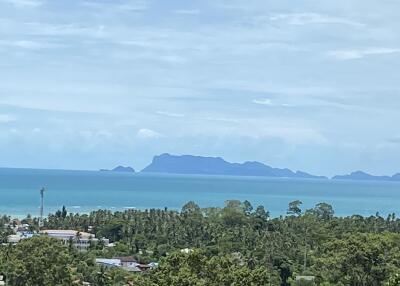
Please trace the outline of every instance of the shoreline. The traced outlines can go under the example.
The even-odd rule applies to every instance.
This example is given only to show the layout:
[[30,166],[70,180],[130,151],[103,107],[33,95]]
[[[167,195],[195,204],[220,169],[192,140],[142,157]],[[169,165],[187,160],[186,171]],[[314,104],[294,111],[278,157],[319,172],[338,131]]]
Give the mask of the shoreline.
[[[113,213],[134,210],[142,212],[148,210],[163,210],[166,208],[153,207],[155,208],[144,208],[128,207],[116,208],[118,207],[110,208],[98,208],[88,209],[81,211],[76,211],[76,209],[66,207],[68,215],[90,215],[91,212],[102,211],[109,211]],[[354,216],[360,216],[365,218],[372,217],[376,216],[376,214],[384,218],[393,213],[397,216],[397,212],[392,212],[382,213],[378,211],[371,211],[367,214],[362,214],[354,212],[355,213],[345,214],[335,213],[334,216],[340,218],[344,218]],[[40,214],[24,213],[9,213],[1,211],[0,207],[0,216],[7,216],[12,219],[16,219],[21,220],[27,218],[28,215],[30,215],[32,219],[35,218],[39,218]],[[287,216],[287,212],[283,212],[279,214],[270,214],[270,218],[273,219]],[[52,211],[44,213],[44,218],[46,218],[50,215],[54,215],[56,211],[61,210],[62,207]],[[181,207],[179,208],[167,208],[168,210],[172,211],[181,212]],[[214,208],[223,208],[223,206],[208,206],[201,209]],[[309,208],[305,208],[304,211],[305,211]],[[335,209],[334,205],[333,207],[334,211]]]

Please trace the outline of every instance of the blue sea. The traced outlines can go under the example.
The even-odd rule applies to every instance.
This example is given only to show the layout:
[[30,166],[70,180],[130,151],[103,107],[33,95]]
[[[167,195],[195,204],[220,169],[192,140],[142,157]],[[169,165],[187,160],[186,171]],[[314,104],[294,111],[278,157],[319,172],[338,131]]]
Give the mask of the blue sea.
[[336,215],[343,216],[357,214],[366,216],[373,215],[377,212],[385,216],[391,212],[400,213],[400,183],[390,182],[337,181],[329,180],[297,179],[285,179],[254,177],[213,176],[191,175],[138,174],[108,172],[20,169],[0,169],[0,214],[5,214],[17,217],[23,217],[28,214],[39,216],[40,195],[39,191],[42,187],[46,187],[45,200],[45,213],[53,213],[64,205],[69,212],[80,213],[87,213],[93,210],[101,209],[118,210],[156,208],[166,208],[179,210],[187,201],[194,201],[202,207],[223,206],[225,201],[231,199],[248,200],[255,206],[263,204],[272,216],[285,215],[288,203],[298,199],[302,201],[304,210],[312,207],[319,202],[325,202],[333,205]]

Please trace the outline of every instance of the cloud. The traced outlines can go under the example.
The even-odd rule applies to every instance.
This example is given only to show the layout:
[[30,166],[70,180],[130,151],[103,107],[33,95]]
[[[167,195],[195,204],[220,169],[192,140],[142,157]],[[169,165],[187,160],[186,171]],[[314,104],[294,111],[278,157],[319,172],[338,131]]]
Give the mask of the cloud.
[[253,100],[253,104],[254,103],[262,105],[272,105],[272,101],[269,99],[257,99]]
[[17,117],[13,115],[5,114],[0,114],[0,123],[8,123],[17,121]]
[[42,1],[34,0],[0,0],[0,2],[3,2],[11,4],[18,8],[35,8],[43,5],[43,3]]
[[91,38],[99,38],[104,37],[105,33],[105,25],[96,25],[76,23],[62,24],[49,23],[41,22],[30,22],[23,24],[23,28],[26,30],[26,34],[33,36],[79,36]]
[[253,103],[261,105],[274,106],[287,107],[291,106],[290,104],[282,103],[274,103],[271,99],[265,98],[263,99],[255,99],[254,98]]
[[43,46],[40,43],[32,41],[17,41],[13,43],[13,45],[20,48],[29,49],[39,49]]
[[27,40],[6,41],[4,41],[0,40],[0,46],[3,46],[11,48],[16,48],[28,50],[37,50],[48,49],[52,48],[63,47],[63,45],[50,43],[46,42],[42,42]]
[[185,115],[180,113],[173,113],[165,111],[157,111],[156,113],[159,115],[161,115],[169,117],[185,117]]
[[286,13],[282,14],[275,14],[268,18],[272,21],[281,21],[287,23],[291,25],[296,25],[319,24],[333,24],[346,25],[358,27],[364,26],[363,24],[355,21],[344,18],[336,17],[325,15],[314,13]]
[[400,136],[395,136],[397,137],[395,137],[391,138],[387,141],[392,144],[400,145]]
[[10,129],[9,132],[10,133],[13,135],[21,135],[22,134],[20,130],[13,128],[14,129]]
[[137,133],[137,137],[143,139],[145,139],[160,138],[164,136],[162,134],[150,129],[142,128],[144,129],[140,129]]
[[202,118],[209,121],[212,121],[223,122],[228,123],[238,123],[239,121],[239,120],[231,118],[219,117],[211,117],[210,116]]
[[132,0],[125,3],[116,3],[112,1],[108,2],[104,2],[100,3],[95,1],[83,1],[80,5],[94,9],[111,11],[116,12],[138,12],[146,10],[150,7],[148,1],[140,0]]
[[368,56],[379,55],[385,55],[398,53],[400,52],[400,48],[389,48],[382,47],[378,48],[357,49],[343,50],[337,50],[328,52],[328,56],[332,57],[339,60],[347,60],[360,59],[364,58]]
[[176,14],[189,15],[196,15],[200,14],[200,11],[196,9],[183,9],[181,10],[175,10],[172,12]]

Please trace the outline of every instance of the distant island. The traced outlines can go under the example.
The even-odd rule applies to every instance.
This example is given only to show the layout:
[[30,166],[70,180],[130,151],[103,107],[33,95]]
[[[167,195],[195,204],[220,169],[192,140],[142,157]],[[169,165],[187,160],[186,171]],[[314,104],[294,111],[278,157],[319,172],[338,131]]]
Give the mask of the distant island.
[[332,179],[337,180],[357,180],[376,181],[400,181],[400,173],[398,173],[392,176],[377,176],[366,173],[362,171],[357,171],[355,172],[350,173],[352,174],[344,175],[338,175],[333,177]]
[[219,157],[207,157],[188,155],[177,156],[166,153],[155,157],[154,156],[152,163],[141,171],[145,173],[161,173],[184,174],[224,175],[241,176],[259,176],[283,178],[298,178],[321,179],[327,179],[327,177],[313,175],[300,171],[295,172],[286,168],[284,169],[274,168],[259,162],[231,163]]
[[[315,175],[300,171],[293,171],[287,168],[275,168],[257,161],[249,161],[242,163],[232,163],[227,161],[220,157],[212,157],[188,155],[174,155],[167,153],[153,157],[151,164],[144,168],[140,173],[163,173],[170,174],[215,175],[248,176],[283,178],[325,179],[329,179],[328,177]],[[331,178],[333,180],[346,180],[369,181],[396,181],[400,182],[400,173],[390,176],[380,176],[374,175],[361,171],[356,171],[349,174],[341,175],[336,175]],[[111,170],[103,169],[99,171],[108,172],[113,172],[136,173],[132,167],[119,166]]]
[[120,172],[131,173],[135,173],[135,170],[131,167],[117,166],[117,167],[111,170],[106,169],[102,169],[99,171],[106,172]]

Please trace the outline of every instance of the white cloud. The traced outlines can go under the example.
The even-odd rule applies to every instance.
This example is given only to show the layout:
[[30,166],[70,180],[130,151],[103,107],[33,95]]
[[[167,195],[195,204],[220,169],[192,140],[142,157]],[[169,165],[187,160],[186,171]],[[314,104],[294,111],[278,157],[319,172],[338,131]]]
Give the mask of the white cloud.
[[21,132],[17,129],[13,129],[15,128],[11,129],[10,128],[9,132],[14,135],[21,135]]
[[0,114],[0,123],[8,123],[17,121],[17,117],[13,115],[5,114]]
[[15,43],[14,41],[14,46],[27,49],[40,49],[42,47],[39,43],[32,41],[16,41]]
[[341,50],[337,50],[328,52],[328,56],[335,58],[339,60],[347,60],[360,59],[368,56],[379,55],[384,55],[398,53],[400,52],[400,48],[386,48],[383,47],[379,48],[375,48],[359,49]]
[[262,105],[272,105],[272,101],[269,99],[257,99],[253,100],[253,104],[254,103]]
[[150,129],[142,128],[144,129],[140,129],[137,133],[137,137],[142,139],[146,139],[157,138],[163,137],[163,135],[162,134]]
[[169,117],[183,117],[186,115],[179,113],[175,113],[164,111],[157,111],[156,113],[159,115],[161,115]]
[[292,105],[284,103],[276,103],[274,102],[270,99],[264,98],[266,99],[255,99],[254,98],[253,103],[261,105],[274,106],[288,107]]
[[1,2],[5,2],[14,5],[15,7],[22,8],[33,8],[38,7],[43,5],[43,3],[42,1],[34,0],[1,0]]
[[63,47],[63,45],[56,44],[45,42],[34,41],[28,40],[22,40],[8,41],[0,40],[0,46],[4,46],[6,47],[23,49],[28,50],[38,50],[52,48]]
[[224,122],[229,123],[238,123],[239,121],[239,120],[231,118],[219,117],[212,117],[208,116],[210,117],[206,117],[203,119],[210,121]]
[[76,23],[62,24],[57,24],[41,22],[30,22],[28,23],[23,23],[23,27],[28,35],[37,36],[81,36],[91,38],[101,38],[105,36],[105,25],[96,25]]
[[122,11],[131,12],[136,12],[143,11],[148,9],[149,5],[148,1],[140,0],[131,0],[121,4],[117,3],[112,2],[114,1],[100,3],[95,1],[83,1],[80,5],[95,9],[104,10],[115,12],[124,12]]
[[200,11],[196,9],[183,9],[182,10],[178,10],[172,11],[176,14],[189,15],[196,15],[200,13]]
[[287,13],[283,14],[275,14],[268,18],[272,21],[282,21],[287,23],[291,25],[297,25],[318,24],[336,24],[354,26],[359,27],[364,26],[362,23],[344,18],[336,17],[325,15],[314,13]]

